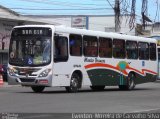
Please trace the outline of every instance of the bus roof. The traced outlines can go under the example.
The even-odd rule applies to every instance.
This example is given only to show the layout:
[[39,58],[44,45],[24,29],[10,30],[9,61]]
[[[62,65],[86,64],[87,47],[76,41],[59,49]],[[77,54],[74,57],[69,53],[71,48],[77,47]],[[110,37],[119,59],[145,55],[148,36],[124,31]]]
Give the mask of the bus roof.
[[79,29],[73,28],[61,26],[55,26],[55,31],[58,32],[70,33],[75,34],[88,35],[101,37],[112,38],[118,39],[133,40],[145,42],[148,41],[148,42],[152,42],[156,43],[156,40],[152,38],[148,38],[136,36],[134,36],[122,34],[110,32],[94,31],[93,30]]
[[158,43],[156,42],[158,41],[153,38],[148,38],[136,36],[134,36],[122,34],[117,33],[109,32],[96,31],[83,29],[79,29],[68,27],[61,25],[55,26],[57,25],[25,25],[21,26],[17,26],[13,28],[31,27],[48,27],[55,30],[55,32],[66,33],[76,34],[85,35],[93,36],[102,37],[117,39],[133,40],[136,41],[147,42],[145,41],[149,42]]

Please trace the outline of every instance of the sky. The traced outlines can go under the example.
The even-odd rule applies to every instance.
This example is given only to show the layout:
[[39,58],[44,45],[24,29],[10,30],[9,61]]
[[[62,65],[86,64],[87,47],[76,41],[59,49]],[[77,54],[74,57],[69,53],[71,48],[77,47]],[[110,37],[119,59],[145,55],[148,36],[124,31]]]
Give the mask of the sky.
[[[114,13],[113,6],[114,8],[114,1],[116,0],[0,0],[0,5],[9,8],[18,13],[24,15],[113,15]],[[156,15],[157,6],[157,2],[155,1],[159,1],[158,2],[160,8],[160,0],[152,0],[148,0],[148,15],[151,20],[154,21],[154,20],[159,21],[160,17],[160,15],[158,14]],[[141,16],[141,5],[142,7],[141,1],[143,0],[136,0],[136,15]],[[124,0],[127,1],[131,4],[131,0]],[[129,8],[128,11],[130,11]]]

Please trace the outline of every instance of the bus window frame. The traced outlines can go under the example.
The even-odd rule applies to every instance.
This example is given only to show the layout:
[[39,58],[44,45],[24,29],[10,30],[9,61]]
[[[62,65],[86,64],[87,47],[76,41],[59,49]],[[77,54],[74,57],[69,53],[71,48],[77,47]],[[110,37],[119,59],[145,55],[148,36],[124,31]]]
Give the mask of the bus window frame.
[[[79,34],[69,34],[69,54],[70,54],[70,56],[76,56],[76,57],[81,57],[83,53],[83,38],[82,35]],[[80,37],[80,39],[78,39],[78,40],[80,40],[81,43],[81,46],[79,47],[80,48],[80,54],[79,55],[75,55],[71,53],[71,44],[70,44],[70,40],[72,40],[70,38],[71,35],[74,35]],[[76,39],[77,40],[77,39]]]
[[[149,43],[149,59],[152,61],[156,61],[157,60],[157,56],[156,52],[158,51],[156,44],[157,43]],[[155,46],[155,51],[156,49],[155,55],[155,59],[152,58],[151,60],[151,44],[154,44]]]
[[[112,53],[113,51],[112,55],[113,53],[113,58],[118,59],[125,59],[126,57],[126,40],[125,39],[121,39],[113,38],[112,47]],[[114,49],[115,51],[115,47],[114,44],[115,46],[114,41],[119,41],[117,40],[125,42],[124,43],[124,52],[123,50],[124,54],[123,55],[125,56],[121,57],[123,56],[119,57],[115,56],[114,53],[115,55]],[[121,47],[122,47],[122,46],[121,45]]]
[[[133,60],[138,60],[139,58],[139,52],[138,47],[138,43],[135,39],[135,41],[130,40],[126,40],[125,45],[126,55],[126,59]],[[135,53],[136,51],[136,58],[129,58],[127,52],[128,52],[127,49],[127,42],[132,42],[136,43],[136,47],[137,45],[136,49]]]
[[[150,60],[150,46],[149,48],[150,45],[149,44],[151,43],[147,42],[138,42],[138,54],[139,60],[146,60],[146,61]],[[140,50],[139,43],[143,43],[148,44],[148,58],[147,59],[145,58],[141,58],[140,55]],[[145,52],[146,52],[146,51],[145,50]]]
[[[86,57],[98,57],[98,38],[95,36],[83,35],[83,55]],[[92,41],[96,41],[96,47],[95,45],[96,49],[96,54],[92,55],[86,55],[86,51],[85,40],[88,42],[89,41],[94,42]],[[91,39],[85,39],[85,37],[88,37],[93,38]],[[93,40],[94,37],[96,39]],[[91,45],[90,47],[92,47]],[[88,47],[88,46],[87,45],[87,47]],[[93,45],[93,47],[94,47],[94,46]],[[94,53],[94,52],[93,51],[93,53]]]
[[[112,58],[113,56],[113,42],[112,38],[106,37],[99,37],[98,40],[98,53],[100,58]],[[111,56],[107,55],[109,56],[100,56],[100,40],[106,40],[110,42],[111,42],[111,52],[110,52],[107,54],[111,53]],[[108,48],[106,47],[105,47],[106,49]],[[110,45],[109,43],[108,45]]]
[[[54,52],[53,53],[54,59],[53,57],[54,62],[67,62],[69,58],[69,52],[68,48],[69,44],[68,41],[68,37],[67,36],[63,36],[58,34],[55,34],[54,37],[54,43],[53,47],[54,45],[53,50]],[[56,42],[55,37],[62,37],[67,41],[66,44],[67,42],[66,46],[67,44],[66,50],[67,48],[67,56],[59,57],[55,58],[56,54],[55,53],[60,49],[56,48],[57,46],[56,47]]]

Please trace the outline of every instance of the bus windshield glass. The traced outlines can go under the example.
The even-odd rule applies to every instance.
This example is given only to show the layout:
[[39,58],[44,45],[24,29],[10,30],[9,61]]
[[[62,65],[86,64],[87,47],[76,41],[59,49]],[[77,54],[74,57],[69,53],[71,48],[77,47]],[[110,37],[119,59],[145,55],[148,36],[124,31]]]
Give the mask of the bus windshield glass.
[[34,28],[17,28],[13,29],[11,37],[9,52],[9,63],[13,65],[26,66],[40,66],[48,64],[51,62],[51,29],[49,28],[41,28],[38,27]]

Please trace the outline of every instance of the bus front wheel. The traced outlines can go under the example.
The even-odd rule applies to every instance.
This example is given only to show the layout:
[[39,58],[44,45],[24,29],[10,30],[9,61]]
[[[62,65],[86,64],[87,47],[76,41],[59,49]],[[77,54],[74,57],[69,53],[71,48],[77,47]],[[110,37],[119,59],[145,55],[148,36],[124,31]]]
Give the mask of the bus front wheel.
[[42,91],[46,88],[43,86],[32,86],[31,88],[35,93],[39,93],[44,92]]
[[70,86],[69,87],[65,87],[67,92],[77,92],[80,87],[80,80],[81,80],[79,75],[77,73],[73,73],[71,77],[70,84]]

